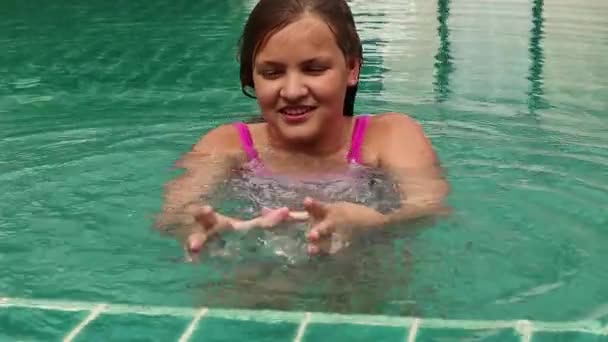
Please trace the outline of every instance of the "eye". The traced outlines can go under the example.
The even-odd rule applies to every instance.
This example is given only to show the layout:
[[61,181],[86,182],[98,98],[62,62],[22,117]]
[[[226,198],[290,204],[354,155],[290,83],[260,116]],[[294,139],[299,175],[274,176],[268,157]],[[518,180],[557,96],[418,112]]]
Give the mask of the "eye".
[[263,78],[270,79],[275,79],[281,76],[283,72],[283,71],[277,68],[262,68],[258,70],[258,74],[260,74]]
[[327,70],[328,69],[326,66],[317,64],[311,64],[313,65],[309,65],[304,68],[305,72],[313,74],[321,74]]

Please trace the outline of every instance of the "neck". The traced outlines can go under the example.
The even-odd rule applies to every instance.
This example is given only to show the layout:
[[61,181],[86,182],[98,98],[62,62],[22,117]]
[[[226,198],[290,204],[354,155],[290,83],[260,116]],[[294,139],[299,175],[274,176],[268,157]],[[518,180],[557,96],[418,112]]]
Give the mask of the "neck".
[[307,155],[324,157],[333,155],[344,149],[345,145],[349,145],[351,139],[354,117],[340,116],[330,122],[325,123],[323,127],[338,127],[338,129],[327,129],[323,130],[317,135],[305,141],[289,141],[282,137],[279,132],[269,126],[267,126],[270,145],[276,150]]

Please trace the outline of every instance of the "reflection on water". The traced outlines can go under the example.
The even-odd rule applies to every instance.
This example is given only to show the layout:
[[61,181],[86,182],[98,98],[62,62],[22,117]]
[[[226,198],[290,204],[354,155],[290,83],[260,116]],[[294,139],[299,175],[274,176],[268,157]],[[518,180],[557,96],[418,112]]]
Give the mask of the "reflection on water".
[[439,25],[437,29],[439,40],[439,48],[437,53],[435,56],[435,81],[434,81],[436,97],[436,102],[442,102],[448,99],[451,92],[450,89],[450,75],[454,69],[453,60],[451,53],[450,32],[448,24],[450,0],[437,0],[437,10],[438,14],[437,18]]
[[534,0],[532,10],[532,20],[533,24],[530,33],[530,48],[529,46],[531,64],[529,70],[530,89],[528,93],[529,97],[528,104],[530,113],[534,114],[539,109],[544,109],[548,108],[548,104],[544,98],[543,81],[543,72],[544,56],[542,42],[544,35],[543,24],[544,26],[544,19],[543,12],[544,0]]
[[[352,5],[367,54],[357,112],[402,111],[417,118],[430,136],[452,185],[453,218],[415,234],[380,240],[364,250],[374,257],[356,255],[322,271],[325,279],[287,272],[274,278],[265,299],[268,304],[281,295],[281,277],[306,280],[309,290],[289,301],[293,309],[321,308],[325,293],[340,293],[331,300],[381,298],[367,308],[378,313],[411,312],[411,303],[426,316],[496,319],[512,318],[569,319],[581,317],[593,307],[608,302],[608,281],[606,220],[608,153],[608,73],[608,2],[602,0],[494,1],[352,0]],[[249,118],[258,108],[240,93],[235,47],[247,10],[255,0],[197,1],[133,0],[117,6],[101,0],[61,1],[43,6],[30,2],[0,2],[0,136],[0,181],[3,197],[0,214],[0,295],[190,306],[203,285],[224,274],[220,289],[239,288],[231,281],[232,266],[214,259],[198,265],[175,264],[183,254],[178,245],[151,232],[148,218],[159,209],[162,185],[173,176],[171,165],[207,130],[222,123]],[[342,292],[314,284],[331,279]]]

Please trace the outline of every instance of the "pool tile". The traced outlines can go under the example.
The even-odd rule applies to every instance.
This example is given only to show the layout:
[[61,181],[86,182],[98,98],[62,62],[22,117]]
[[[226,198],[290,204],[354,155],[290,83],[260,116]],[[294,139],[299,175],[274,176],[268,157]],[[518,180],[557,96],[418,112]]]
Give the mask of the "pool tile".
[[404,341],[408,333],[408,327],[389,327],[351,324],[324,324],[317,323],[309,325],[304,335],[303,342],[327,341],[338,342],[378,341],[387,342],[400,342]]
[[44,310],[25,308],[0,308],[0,341],[60,341],[65,336],[82,320],[87,316],[88,312],[71,312]]
[[115,341],[177,341],[188,325],[191,319],[187,317],[157,316],[153,316],[129,314],[120,315],[110,314],[102,314],[88,325],[75,339],[76,342]]
[[483,330],[446,329],[425,329],[422,325],[417,335],[416,342],[457,342],[464,341],[487,342],[518,342],[521,340],[521,336],[513,329]]
[[191,341],[220,342],[252,341],[261,342],[289,342],[293,341],[298,329],[298,324],[282,322],[270,323],[265,323],[250,321],[242,321],[211,317],[202,319]]
[[538,332],[533,335],[533,341],[536,342],[608,342],[608,336],[601,336],[592,334],[588,334],[576,332],[556,333],[542,332]]

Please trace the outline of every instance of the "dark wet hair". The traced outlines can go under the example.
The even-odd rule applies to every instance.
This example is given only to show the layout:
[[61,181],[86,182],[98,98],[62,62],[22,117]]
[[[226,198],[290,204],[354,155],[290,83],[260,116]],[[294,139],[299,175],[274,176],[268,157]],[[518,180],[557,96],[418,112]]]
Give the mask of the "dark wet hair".
[[[260,47],[270,35],[298,19],[305,13],[314,14],[325,20],[334,33],[338,45],[349,63],[355,60],[363,61],[361,41],[356,30],[355,22],[351,10],[345,0],[260,0],[250,14],[243,31],[239,44],[240,78],[242,91],[247,96],[254,98],[256,97],[246,90],[254,88],[253,79],[253,62]],[[355,98],[358,89],[358,85],[347,87],[343,115],[348,116],[353,116]]]

